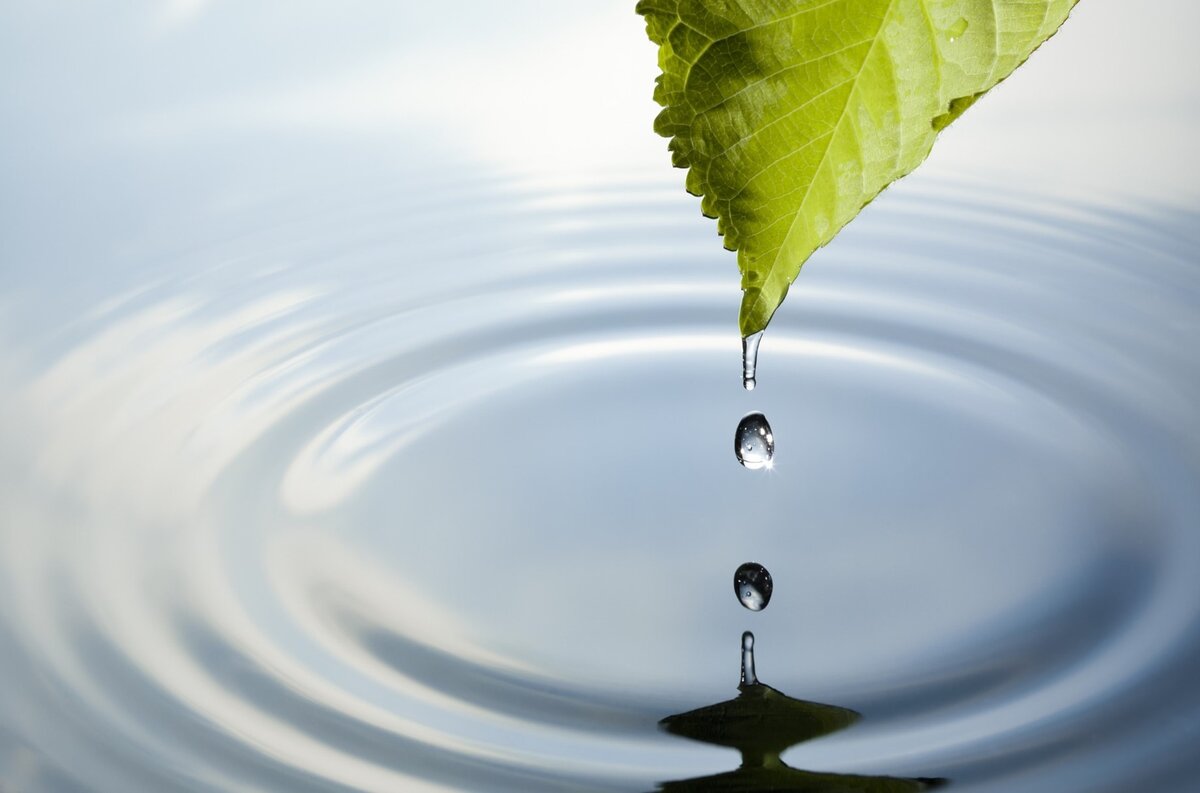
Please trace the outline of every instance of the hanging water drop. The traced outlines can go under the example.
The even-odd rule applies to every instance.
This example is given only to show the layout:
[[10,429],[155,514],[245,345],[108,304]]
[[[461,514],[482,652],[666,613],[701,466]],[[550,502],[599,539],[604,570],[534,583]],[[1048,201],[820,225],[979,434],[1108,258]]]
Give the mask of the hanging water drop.
[[969,26],[969,21],[965,18],[960,18],[948,29],[949,41],[953,43],[964,34]]
[[734,581],[734,588],[737,598],[745,608],[754,611],[762,611],[769,603],[773,589],[773,581],[769,572],[763,565],[753,562],[749,562],[739,566],[735,572]]
[[735,453],[739,462],[748,469],[755,470],[772,467],[775,446],[772,430],[765,416],[758,412],[752,412],[743,417],[737,427],[735,434]]
[[742,685],[758,685],[755,669],[754,654],[754,637],[753,633],[749,631],[744,631],[742,638],[742,648],[741,681]]
[[758,348],[764,331],[760,331],[743,337],[742,341],[743,355],[743,385],[746,390],[753,390],[756,385],[756,371]]

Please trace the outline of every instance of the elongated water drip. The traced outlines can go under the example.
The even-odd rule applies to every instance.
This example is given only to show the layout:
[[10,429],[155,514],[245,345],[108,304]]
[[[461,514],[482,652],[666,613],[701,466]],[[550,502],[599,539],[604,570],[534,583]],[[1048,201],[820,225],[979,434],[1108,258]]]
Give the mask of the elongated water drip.
[[746,630],[742,637],[742,658],[741,679],[742,685],[758,685],[755,669],[754,654],[754,636],[752,632]]
[[743,337],[742,341],[743,355],[743,385],[746,390],[753,390],[756,385],[756,371],[758,351],[763,331],[759,331],[748,336]]

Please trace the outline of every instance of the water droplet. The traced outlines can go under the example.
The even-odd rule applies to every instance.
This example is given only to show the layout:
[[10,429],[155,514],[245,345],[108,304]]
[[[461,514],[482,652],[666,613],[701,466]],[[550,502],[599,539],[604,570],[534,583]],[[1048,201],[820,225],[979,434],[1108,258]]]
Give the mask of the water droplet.
[[742,685],[758,685],[755,669],[754,654],[754,636],[752,632],[747,631],[742,634],[742,652],[741,679]]
[[768,570],[759,563],[749,562],[738,567],[735,573],[734,582],[735,593],[743,606],[753,611],[762,611],[769,603],[773,589],[773,580]]
[[746,390],[753,390],[756,385],[756,371],[758,351],[763,333],[763,330],[742,338],[743,356],[743,385]]
[[737,427],[735,434],[735,453],[739,462],[748,469],[755,470],[772,467],[775,445],[772,430],[765,416],[758,412],[752,412],[743,417]]
[[948,30],[949,38],[950,42],[954,42],[959,37],[965,33],[969,25],[969,21],[965,18],[959,18]]

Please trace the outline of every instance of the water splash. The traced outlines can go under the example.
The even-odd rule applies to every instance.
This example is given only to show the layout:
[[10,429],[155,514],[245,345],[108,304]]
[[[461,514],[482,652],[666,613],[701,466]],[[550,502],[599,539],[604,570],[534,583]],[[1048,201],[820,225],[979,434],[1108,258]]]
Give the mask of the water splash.
[[781,760],[782,753],[793,746],[848,728],[861,718],[859,713],[850,709],[792,698],[772,687],[758,681],[754,673],[753,634],[747,631],[742,635],[742,680],[737,698],[661,719],[659,726],[674,735],[709,744],[734,748],[741,754],[742,762],[737,770],[709,776],[659,783],[658,790],[679,793],[708,793],[715,790],[760,791],[823,791],[827,793],[913,793],[947,785],[947,779],[924,777],[908,778],[852,775],[794,769]]
[[754,634],[750,631],[745,631],[742,636],[741,681],[741,685],[754,685],[758,683],[755,669],[754,650]]

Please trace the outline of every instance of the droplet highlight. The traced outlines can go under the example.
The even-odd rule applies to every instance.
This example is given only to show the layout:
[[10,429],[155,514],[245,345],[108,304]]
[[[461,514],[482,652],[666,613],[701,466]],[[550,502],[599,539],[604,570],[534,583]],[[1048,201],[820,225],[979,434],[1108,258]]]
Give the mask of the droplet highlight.
[[739,602],[746,608],[753,611],[760,611],[766,608],[770,601],[773,589],[773,580],[768,570],[762,565],[755,562],[749,562],[739,566],[735,572],[734,581],[734,589]]
[[736,458],[746,469],[755,470],[772,467],[775,444],[772,430],[765,416],[759,412],[752,412],[742,418],[736,429],[734,442]]
[[756,372],[758,351],[763,331],[759,331],[748,336],[743,337],[742,341],[743,357],[743,385],[746,390],[753,390],[756,386]]
[[753,633],[749,631],[745,631],[742,636],[741,682],[743,686],[750,685],[757,685],[758,681],[755,670],[754,651],[754,637]]

